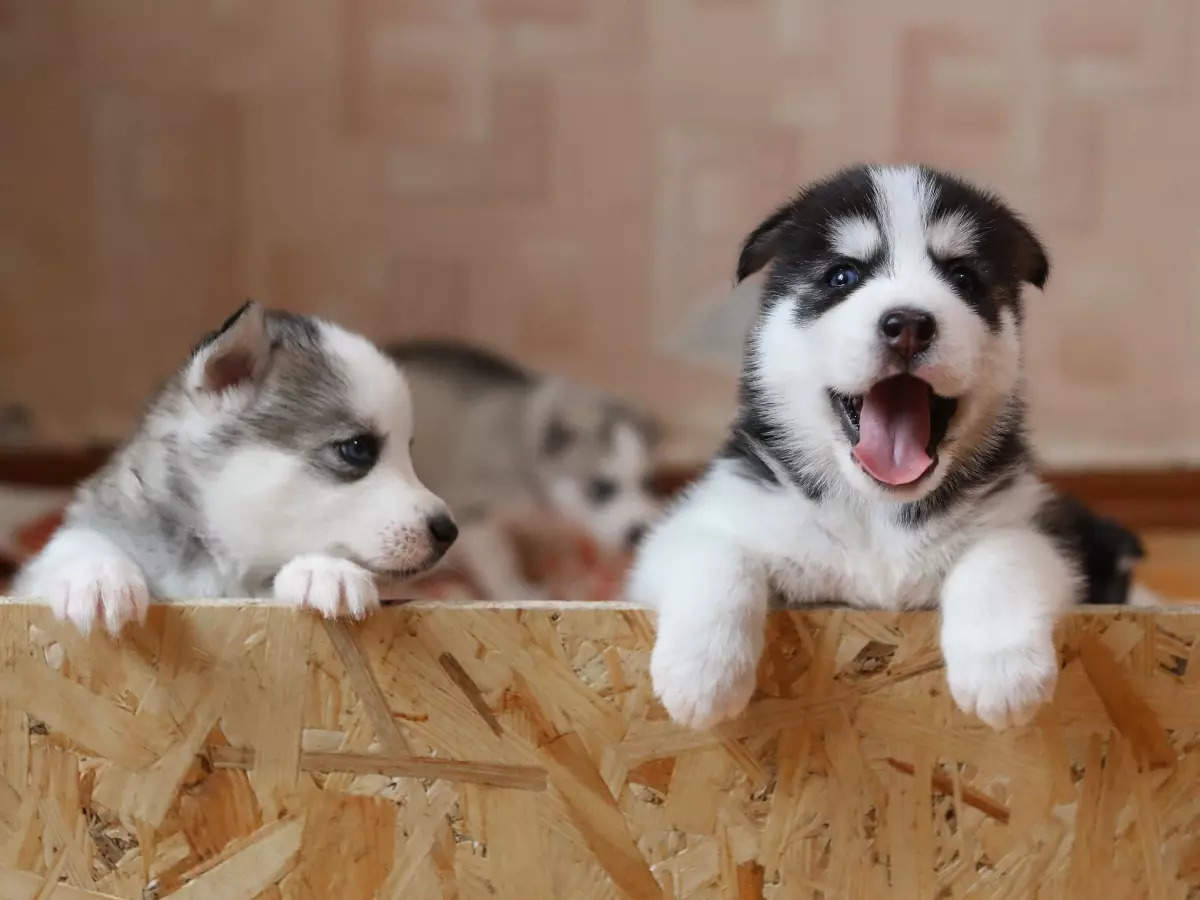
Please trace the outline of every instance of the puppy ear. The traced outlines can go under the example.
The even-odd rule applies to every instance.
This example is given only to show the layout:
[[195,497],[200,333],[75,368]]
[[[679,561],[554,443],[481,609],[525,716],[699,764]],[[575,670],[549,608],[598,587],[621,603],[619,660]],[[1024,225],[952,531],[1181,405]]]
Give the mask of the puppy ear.
[[258,384],[265,373],[271,350],[264,310],[258,303],[251,301],[236,312],[216,331],[206,337],[195,350],[187,366],[185,381],[187,391],[194,396],[207,396],[220,397],[239,392]]
[[737,283],[762,269],[777,253],[779,240],[792,213],[792,205],[790,204],[777,210],[755,228],[744,241],[737,265],[736,278]]
[[1048,278],[1050,265],[1047,253],[1044,247],[1030,228],[1018,219],[1016,223],[1018,232],[1016,262],[1017,273],[1021,280],[1032,284],[1040,290],[1043,289]]

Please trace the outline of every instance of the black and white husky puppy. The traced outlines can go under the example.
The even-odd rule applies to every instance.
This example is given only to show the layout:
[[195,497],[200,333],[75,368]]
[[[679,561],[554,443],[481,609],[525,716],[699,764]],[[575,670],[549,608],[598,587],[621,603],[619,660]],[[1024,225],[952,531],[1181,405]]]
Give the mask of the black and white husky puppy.
[[630,581],[631,597],[658,609],[660,626],[651,664],[655,689],[673,719],[700,728],[739,713],[754,690],[769,597],[777,591],[792,605],[834,601],[874,608],[938,607],[949,688],[957,704],[997,728],[1024,721],[1049,696],[1058,672],[1051,628],[1062,609],[1089,596],[1087,546],[1099,542],[1136,557],[1138,543],[1123,530],[1110,542],[1034,475],[1025,435],[1021,340],[1023,286],[1044,287],[1049,268],[1046,252],[1030,229],[998,199],[954,177],[917,166],[853,168],[809,187],[759,225],[745,241],[737,267],[738,281],[767,268],[760,311],[747,343],[737,418],[727,444],[703,477],[645,540]]
[[18,576],[15,593],[42,599],[85,632],[99,619],[115,634],[127,621],[144,616],[149,597],[241,597],[266,595],[331,616],[362,616],[379,603],[375,576],[411,576],[432,566],[453,542],[458,530],[444,503],[417,480],[409,453],[414,421],[408,387],[399,368],[366,339],[325,321],[247,305],[198,345],[184,365],[155,396],[134,435],[99,472],[81,485],[60,529]]

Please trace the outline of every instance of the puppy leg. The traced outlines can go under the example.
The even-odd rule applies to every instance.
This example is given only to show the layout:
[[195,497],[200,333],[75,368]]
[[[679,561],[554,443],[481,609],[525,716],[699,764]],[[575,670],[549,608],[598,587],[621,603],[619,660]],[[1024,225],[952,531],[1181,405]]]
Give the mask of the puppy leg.
[[548,599],[540,588],[528,582],[521,570],[520,562],[515,545],[500,523],[490,519],[464,524],[457,542],[450,552],[455,555],[487,599],[502,600],[539,600]]
[[16,595],[39,598],[48,604],[57,618],[71,620],[84,635],[90,631],[97,617],[102,618],[108,631],[116,636],[129,620],[144,621],[149,602],[149,594],[143,572],[116,544],[99,532],[85,528],[68,526],[59,530],[42,551],[19,574],[14,587]]
[[277,600],[303,608],[310,608],[320,612],[326,618],[348,617],[360,620],[379,606],[379,593],[372,573],[351,561],[319,554],[310,554],[296,557],[283,566],[275,577],[273,584],[274,595]]
[[1038,706],[1050,698],[1059,672],[1052,631],[1056,616],[1076,599],[1079,579],[1071,564],[1059,553],[1048,538],[1033,531],[1005,530],[987,536],[968,550],[951,571],[943,587],[941,639],[950,690],[957,705],[997,729],[1028,723]]
[[650,663],[655,691],[674,721],[701,730],[742,712],[755,690],[757,665],[763,646],[768,590],[764,573],[727,539],[708,530],[676,520],[668,522],[652,533],[640,554],[631,577],[629,594],[634,601],[658,608],[658,634]]

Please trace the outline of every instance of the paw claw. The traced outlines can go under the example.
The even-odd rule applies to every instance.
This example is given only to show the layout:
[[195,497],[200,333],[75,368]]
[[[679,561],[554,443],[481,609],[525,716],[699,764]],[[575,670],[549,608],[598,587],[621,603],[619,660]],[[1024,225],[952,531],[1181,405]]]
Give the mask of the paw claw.
[[360,621],[380,605],[378,591],[370,572],[347,560],[317,555],[296,557],[285,565],[276,576],[273,585],[275,598],[301,608],[313,609],[327,619],[347,617]]
[[97,557],[93,559],[78,559],[57,572],[53,583],[44,589],[32,588],[31,593],[44,598],[57,620],[70,622],[85,636],[90,634],[97,621],[102,621],[105,628],[111,635],[118,636],[129,621],[144,622],[149,603],[149,593],[144,578],[136,565],[126,559]]

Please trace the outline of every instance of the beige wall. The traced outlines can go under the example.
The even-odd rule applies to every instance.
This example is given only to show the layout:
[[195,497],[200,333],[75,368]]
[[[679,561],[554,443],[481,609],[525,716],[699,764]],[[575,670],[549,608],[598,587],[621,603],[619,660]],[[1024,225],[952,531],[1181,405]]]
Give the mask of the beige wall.
[[1000,190],[1038,226],[1057,263],[1046,298],[1033,298],[1030,357],[1036,430],[1043,454],[1057,464],[1200,461],[1200,275],[1197,248],[1200,201],[1200,13],[1190,0],[1130,4],[1114,0],[961,4],[954,2],[617,2],[613,0],[379,0],[157,3],[8,1],[0,9],[0,400],[33,404],[45,437],[67,439],[123,432],[154,380],[245,296],[332,316],[377,337],[435,332],[470,336],[614,389],[635,393],[673,418],[701,453],[728,418],[734,373],[720,361],[746,298],[723,303],[740,237],[800,182],[857,159],[923,160],[957,169]]

